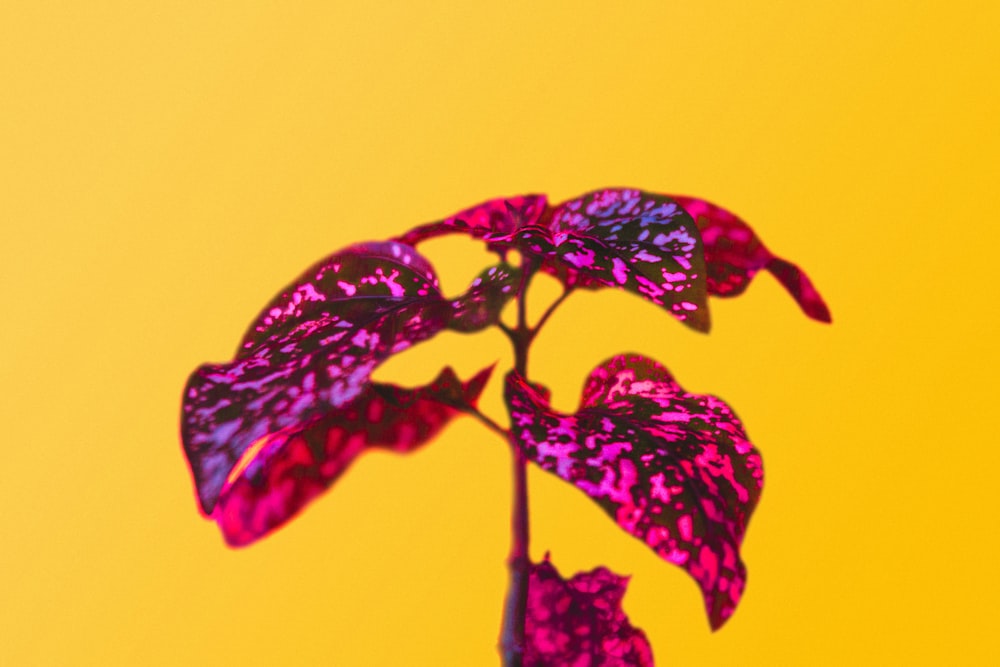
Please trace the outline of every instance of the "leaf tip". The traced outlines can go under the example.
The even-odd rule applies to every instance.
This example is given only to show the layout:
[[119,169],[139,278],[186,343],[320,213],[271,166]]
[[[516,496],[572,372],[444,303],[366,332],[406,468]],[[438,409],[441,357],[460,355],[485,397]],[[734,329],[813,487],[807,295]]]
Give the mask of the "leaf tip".
[[831,324],[832,318],[829,308],[807,275],[797,265],[774,256],[765,266],[793,298],[808,317],[820,322]]
[[686,317],[682,322],[698,333],[706,334],[710,333],[712,323],[710,313],[706,303],[702,303],[697,309],[686,313]]

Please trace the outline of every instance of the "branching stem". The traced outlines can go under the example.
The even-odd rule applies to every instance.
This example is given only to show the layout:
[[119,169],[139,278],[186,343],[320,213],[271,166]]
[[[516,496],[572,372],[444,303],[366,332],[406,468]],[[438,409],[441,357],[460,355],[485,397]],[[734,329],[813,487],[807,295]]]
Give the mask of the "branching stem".
[[505,441],[509,441],[509,431],[500,425],[490,417],[473,406],[465,409],[466,412],[477,419],[488,428],[502,437]]
[[541,329],[555,311],[566,299],[573,291],[573,287],[566,287],[560,296],[554,301],[550,305],[531,331],[531,335],[532,341],[536,335],[537,336]]

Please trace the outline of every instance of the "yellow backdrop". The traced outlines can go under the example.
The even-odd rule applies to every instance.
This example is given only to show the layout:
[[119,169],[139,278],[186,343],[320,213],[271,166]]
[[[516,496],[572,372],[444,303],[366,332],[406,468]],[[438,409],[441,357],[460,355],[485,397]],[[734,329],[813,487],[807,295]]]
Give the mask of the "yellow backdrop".
[[[541,191],[558,200],[610,184],[700,195],[732,208],[750,221],[773,251],[805,266],[833,309],[832,328],[808,321],[769,275],[759,277],[742,299],[713,302],[713,333],[701,337],[636,297],[616,292],[576,295],[555,315],[532,356],[532,376],[552,387],[557,407],[572,408],[589,368],[615,352],[638,351],[660,359],[690,390],[717,393],[735,406],[765,457],[766,489],[744,546],[750,585],[730,624],[712,635],[694,582],[622,532],[582,493],[535,470],[530,476],[534,557],[549,551],[565,574],[603,563],[633,576],[625,609],[649,635],[662,665],[997,664],[997,522],[996,291],[1000,6],[995,2],[873,2],[417,3],[7,2],[0,6],[0,417],[0,665],[495,665],[508,530],[509,468],[504,443],[471,420],[461,420],[417,456],[369,455],[289,527],[247,550],[231,551],[198,512],[177,437],[181,388],[197,363],[229,359],[246,324],[275,292],[320,256],[355,241],[386,237],[492,196]],[[508,354],[501,335],[443,335],[380,368],[379,379],[418,384],[449,362],[465,375]],[[457,239],[427,244],[448,293],[460,292],[486,256],[475,243]],[[484,409],[503,419],[497,380],[487,387]],[[533,297],[539,305],[555,291],[544,283]]]

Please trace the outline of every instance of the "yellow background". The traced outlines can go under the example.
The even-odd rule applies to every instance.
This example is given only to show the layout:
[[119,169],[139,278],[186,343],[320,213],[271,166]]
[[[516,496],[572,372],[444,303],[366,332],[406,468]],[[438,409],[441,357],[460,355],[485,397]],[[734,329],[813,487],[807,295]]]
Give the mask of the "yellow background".
[[[357,240],[383,238],[493,196],[539,191],[559,200],[610,184],[699,195],[728,206],[749,220],[774,252],[805,266],[833,309],[832,328],[808,321],[769,275],[760,276],[741,300],[713,301],[713,333],[701,337],[636,297],[612,291],[574,296],[554,318],[532,354],[532,375],[552,387],[557,407],[571,409],[589,368],[619,350],[644,352],[666,363],[689,390],[717,393],[735,406],[765,457],[767,486],[743,549],[751,577],[743,603],[727,627],[711,635],[694,582],[619,530],[583,495],[552,477],[531,473],[533,555],[550,550],[564,574],[603,563],[633,576],[625,608],[649,635],[661,665],[997,664],[998,592],[997,294],[1000,4],[984,2],[413,3],[4,2],[0,8],[0,422],[0,665],[493,665],[505,576],[509,471],[505,445],[472,420],[461,420],[417,456],[368,455],[291,526],[247,550],[231,551],[198,512],[177,437],[181,387],[197,363],[226,360],[257,309],[315,259]],[[492,360],[510,361],[502,336],[445,334],[381,367],[380,380],[425,382],[446,362],[467,375]],[[486,258],[475,243],[455,239],[426,245],[448,293],[460,292]],[[500,420],[499,382],[493,381],[482,405]],[[543,283],[533,297],[540,306],[555,290]]]

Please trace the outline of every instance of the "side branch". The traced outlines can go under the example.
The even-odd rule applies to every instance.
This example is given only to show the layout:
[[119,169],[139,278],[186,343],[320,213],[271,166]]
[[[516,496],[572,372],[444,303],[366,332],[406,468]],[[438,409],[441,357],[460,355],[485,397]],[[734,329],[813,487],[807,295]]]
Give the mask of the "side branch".
[[502,437],[505,441],[509,441],[510,435],[509,430],[504,428],[489,416],[482,412],[476,407],[471,406],[465,410],[467,414],[471,415],[477,419],[488,428]]
[[551,316],[556,310],[567,298],[573,291],[574,287],[566,287],[562,293],[546,310],[535,326],[531,331],[531,338],[534,339]]

